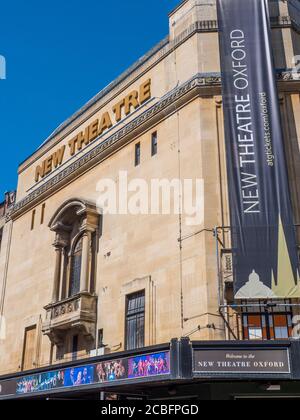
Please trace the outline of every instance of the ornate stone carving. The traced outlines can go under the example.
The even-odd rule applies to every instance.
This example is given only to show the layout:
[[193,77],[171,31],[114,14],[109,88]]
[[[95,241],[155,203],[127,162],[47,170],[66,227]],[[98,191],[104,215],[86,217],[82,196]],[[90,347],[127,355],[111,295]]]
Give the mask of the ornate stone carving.
[[44,334],[47,335],[53,344],[60,346],[63,346],[63,339],[66,332],[72,330],[82,334],[87,340],[91,341],[95,340],[95,334],[97,314],[97,297],[91,293],[84,292],[60,302],[50,304],[45,307],[46,313],[46,318],[43,324],[42,329]]
[[278,81],[300,81],[300,73],[294,72],[290,70],[286,70],[288,71],[281,71],[277,73],[277,77]]

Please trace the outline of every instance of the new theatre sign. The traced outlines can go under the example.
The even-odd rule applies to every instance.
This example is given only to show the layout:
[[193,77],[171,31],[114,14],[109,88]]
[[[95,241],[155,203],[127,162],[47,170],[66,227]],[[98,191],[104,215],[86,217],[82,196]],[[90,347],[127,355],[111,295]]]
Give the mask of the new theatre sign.
[[63,145],[58,149],[48,156],[36,167],[35,174],[35,181],[37,182],[45,177],[62,164],[66,155],[66,149],[69,157],[73,156],[114,126],[122,120],[123,116],[128,116],[151,98],[151,79],[148,79],[141,84],[138,90],[134,90],[112,106],[111,110],[102,113],[99,118],[95,119],[80,132],[68,141],[68,145]]
[[197,374],[205,374],[207,373],[214,374],[290,374],[291,370],[290,366],[289,353],[287,349],[255,349],[212,349],[194,350],[194,362],[193,371]]
[[274,66],[268,0],[244,0],[242,9],[240,0],[217,0],[221,59],[225,133],[230,211],[230,220],[233,255],[234,292],[236,300],[300,298],[300,271],[294,218],[284,148],[284,140]]

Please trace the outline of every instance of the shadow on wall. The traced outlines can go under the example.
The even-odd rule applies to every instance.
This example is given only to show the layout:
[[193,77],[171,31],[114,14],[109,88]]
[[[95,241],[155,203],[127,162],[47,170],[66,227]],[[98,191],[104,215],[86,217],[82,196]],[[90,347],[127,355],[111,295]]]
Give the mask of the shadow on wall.
[[[282,29],[278,28],[272,30],[272,42],[274,54],[275,65],[277,69],[285,69],[291,66],[286,64],[286,56],[284,47],[284,43]],[[280,10],[279,3],[283,0],[269,0],[269,7],[271,20],[273,18],[279,18],[280,14]]]
[[[289,0],[288,4],[288,8],[291,19],[299,23],[300,23],[300,4],[299,0]],[[293,45],[294,55],[300,55],[300,34],[293,31],[292,34],[292,39]]]
[[[295,223],[300,224],[300,145],[299,147],[300,141],[298,138],[294,110],[292,104],[292,100],[290,95],[287,95],[283,104],[284,112],[282,112],[283,124],[285,143],[285,150],[288,169],[290,186],[292,202],[293,206]],[[300,244],[300,225],[297,229],[297,240],[299,246]]]

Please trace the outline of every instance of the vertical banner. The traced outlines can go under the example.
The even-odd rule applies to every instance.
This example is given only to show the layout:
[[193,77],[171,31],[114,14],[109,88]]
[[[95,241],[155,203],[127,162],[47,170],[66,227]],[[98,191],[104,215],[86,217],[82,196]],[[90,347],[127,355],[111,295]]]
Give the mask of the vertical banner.
[[217,0],[218,12],[225,126],[225,134],[232,234],[235,292],[235,299],[300,298],[299,263],[296,242],[296,236],[289,188],[280,117],[279,102],[271,46],[271,34],[267,0]]

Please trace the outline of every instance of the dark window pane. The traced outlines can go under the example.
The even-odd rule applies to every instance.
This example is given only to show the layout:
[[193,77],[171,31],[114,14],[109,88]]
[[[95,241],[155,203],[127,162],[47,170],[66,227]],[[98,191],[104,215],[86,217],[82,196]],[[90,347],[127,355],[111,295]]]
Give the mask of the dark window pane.
[[158,141],[157,132],[153,133],[152,132],[151,150],[152,156],[156,155],[158,151]]
[[32,230],[34,229],[35,221],[36,210],[34,210],[32,211],[31,220],[31,230]]
[[136,166],[140,165],[141,157],[141,147],[140,143],[137,143],[135,146],[135,166]]
[[74,296],[80,292],[80,278],[81,274],[82,254],[82,240],[83,239],[79,240],[71,257],[70,286],[70,296]]
[[127,297],[126,318],[126,349],[128,350],[140,348],[144,347],[145,325],[145,295],[144,291],[129,296]]
[[103,339],[104,335],[102,334],[104,334],[103,329],[99,329],[98,332],[98,348],[102,348],[104,345]]
[[78,344],[78,335],[74,335],[76,336],[73,336],[72,341],[72,360],[77,360]]

